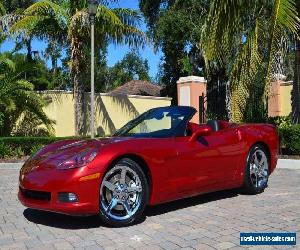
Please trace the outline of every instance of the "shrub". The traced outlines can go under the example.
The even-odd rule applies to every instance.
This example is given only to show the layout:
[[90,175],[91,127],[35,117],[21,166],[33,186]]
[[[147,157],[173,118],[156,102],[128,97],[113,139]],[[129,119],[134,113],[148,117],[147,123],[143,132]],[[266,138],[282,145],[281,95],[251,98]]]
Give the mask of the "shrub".
[[28,156],[36,152],[41,148],[51,143],[62,140],[77,138],[75,137],[0,137],[0,158],[4,159],[9,158],[19,158],[24,156]]
[[10,147],[4,143],[2,142],[0,142],[0,158],[7,158],[12,157],[12,156],[14,153],[11,147]]
[[280,142],[283,154],[291,154],[296,155],[294,154],[300,155],[300,125],[288,125],[290,126],[286,126],[278,127],[278,131],[280,138]]
[[292,125],[292,121],[290,116],[278,116],[276,117],[269,117],[268,119],[268,123],[274,124],[275,125],[279,128],[283,128],[284,127],[290,126]]

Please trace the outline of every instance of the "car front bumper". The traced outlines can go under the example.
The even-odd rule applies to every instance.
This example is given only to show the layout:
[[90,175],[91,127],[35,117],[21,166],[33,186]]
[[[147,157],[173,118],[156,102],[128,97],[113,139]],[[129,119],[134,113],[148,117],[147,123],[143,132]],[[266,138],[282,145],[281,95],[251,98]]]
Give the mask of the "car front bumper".
[[[30,208],[72,215],[88,215],[97,214],[99,211],[99,199],[100,173],[95,172],[95,169],[89,169],[87,166],[82,168],[67,170],[60,170],[48,168],[37,169],[25,174],[21,170],[20,174],[18,198],[23,205]],[[74,202],[64,202],[60,201],[58,195],[60,193],[74,193],[77,197],[78,200]]]

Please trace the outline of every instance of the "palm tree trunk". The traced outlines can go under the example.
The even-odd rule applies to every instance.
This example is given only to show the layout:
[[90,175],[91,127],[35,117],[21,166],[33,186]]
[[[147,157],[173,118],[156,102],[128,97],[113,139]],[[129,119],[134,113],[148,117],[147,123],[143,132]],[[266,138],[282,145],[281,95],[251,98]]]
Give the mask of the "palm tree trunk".
[[[300,124],[300,41],[298,40],[296,40],[296,46],[295,65],[295,70],[293,86],[292,97],[292,120],[294,124]],[[297,1],[297,7],[298,15],[300,18],[300,1]],[[300,36],[300,30],[299,28],[298,33]]]
[[82,75],[84,74],[86,66],[85,63],[84,48],[84,44],[77,38],[73,36],[71,46],[72,50],[71,55],[71,73],[73,82],[74,90],[74,101],[75,123],[75,135],[78,136],[83,134],[84,122],[84,105],[85,107],[84,98],[84,93],[85,89]]
[[[294,124],[300,124],[300,41],[298,40],[296,40],[296,47],[295,64],[295,68],[293,85],[292,98],[292,120]],[[300,0],[296,1],[297,13],[298,11],[298,17],[300,17]],[[300,36],[300,29],[298,29],[298,33]]]
[[294,124],[300,124],[300,42],[298,39],[296,42],[296,47],[295,66],[295,75],[293,84],[292,105],[292,119]]
[[31,37],[25,41],[26,45],[27,53],[27,61],[30,62],[33,60],[32,57],[32,48],[31,43],[32,39]]

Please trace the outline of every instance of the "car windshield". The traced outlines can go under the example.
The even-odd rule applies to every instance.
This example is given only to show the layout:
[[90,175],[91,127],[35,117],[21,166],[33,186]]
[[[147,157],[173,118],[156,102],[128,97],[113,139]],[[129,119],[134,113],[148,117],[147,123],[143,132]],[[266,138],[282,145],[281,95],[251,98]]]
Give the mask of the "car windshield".
[[187,123],[196,112],[194,108],[188,107],[179,106],[175,107],[167,107],[155,108],[148,111],[139,116],[133,120],[129,122],[115,133],[114,136],[139,137],[153,137],[159,138],[175,136],[183,136]]

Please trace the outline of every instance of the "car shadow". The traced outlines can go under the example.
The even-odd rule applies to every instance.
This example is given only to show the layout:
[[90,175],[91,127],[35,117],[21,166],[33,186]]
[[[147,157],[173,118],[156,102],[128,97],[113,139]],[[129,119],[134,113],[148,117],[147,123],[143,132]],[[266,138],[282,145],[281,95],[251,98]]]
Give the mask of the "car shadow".
[[73,216],[55,213],[54,212],[42,211],[29,208],[28,208],[24,210],[23,214],[24,216],[27,220],[36,224],[39,224],[51,227],[54,227],[64,229],[81,229],[98,228],[105,225],[103,223],[98,216]]
[[[109,227],[102,222],[98,216],[89,216],[81,217],[65,215],[51,212],[43,211],[28,208],[23,211],[24,217],[29,221],[34,223],[56,228],[76,230],[77,229],[84,229],[104,227]],[[234,197],[239,195],[239,190],[226,190],[192,197],[166,203],[159,205],[151,206],[147,207],[144,217],[135,224],[141,224],[147,217],[155,216],[190,207],[215,201]]]
[[235,197],[239,195],[240,194],[240,190],[236,189],[231,189],[233,190],[227,190],[204,194],[191,197],[158,205],[149,207],[146,210],[145,215],[148,217],[155,216],[186,208],[203,204],[219,200]]

